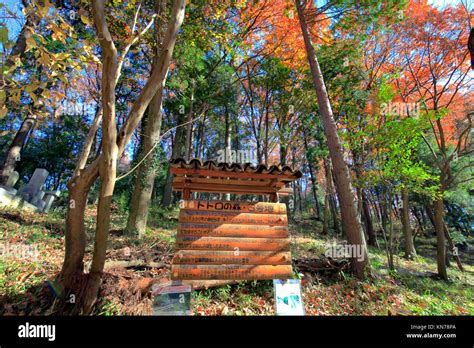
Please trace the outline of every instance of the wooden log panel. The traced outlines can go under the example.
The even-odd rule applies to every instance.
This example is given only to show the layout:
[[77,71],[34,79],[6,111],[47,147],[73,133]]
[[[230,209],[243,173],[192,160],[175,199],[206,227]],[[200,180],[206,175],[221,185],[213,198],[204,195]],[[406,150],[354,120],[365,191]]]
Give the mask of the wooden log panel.
[[188,235],[214,237],[232,237],[255,238],[288,238],[288,228],[285,226],[235,225],[237,224],[208,224],[186,223],[178,223],[178,235]]
[[287,214],[286,205],[281,203],[273,203],[259,202],[255,203],[245,202],[228,201],[208,200],[187,200],[182,202],[182,209],[198,210],[217,211],[237,211],[243,213],[253,213],[276,214]]
[[180,250],[175,255],[172,262],[174,264],[212,264],[217,265],[230,264],[253,265],[287,265],[291,264],[291,252],[285,252],[247,251],[220,251],[198,250]]
[[260,225],[283,226],[288,226],[288,220],[286,214],[256,214],[250,213],[228,212],[202,211],[192,210],[181,210],[179,216],[179,222],[213,223],[214,224],[243,224]]
[[235,265],[173,265],[171,269],[171,279],[174,280],[179,279],[186,280],[190,280],[194,279],[198,280],[229,279],[233,280],[264,279],[289,279],[292,275],[292,269],[291,265],[257,265],[253,266]]
[[285,204],[264,202],[252,203],[248,202],[185,200],[179,215],[178,231],[175,246],[176,252],[172,262],[171,278],[175,280],[208,282],[213,281],[229,281],[263,279],[286,279],[292,277],[291,255],[289,251],[288,226]]
[[285,186],[285,182],[269,180],[254,180],[250,179],[246,180],[242,179],[237,179],[213,178],[193,177],[175,176],[173,182],[175,184],[182,184],[186,183],[201,184],[214,184],[232,186],[259,186],[263,187],[268,186],[280,187],[280,188]]
[[263,238],[238,238],[216,237],[210,237],[188,236],[178,235],[176,238],[175,250],[182,250],[227,250],[236,251],[234,250],[247,251],[288,251],[290,242],[289,239]]
[[171,167],[170,172],[176,176],[185,175],[192,177],[195,176],[211,177],[220,178],[234,178],[247,180],[249,179],[272,180],[283,181],[288,183],[293,181],[297,179],[294,175],[284,174],[280,174],[276,175],[272,174],[255,173],[243,172],[221,172],[212,170],[196,169],[191,169]]
[[248,185],[234,185],[216,184],[194,183],[183,183],[177,182],[172,184],[173,191],[183,191],[187,189],[193,192],[203,192],[226,193],[230,193],[243,195],[248,194],[269,194],[277,192],[281,195],[287,195],[292,193],[292,189],[284,187],[283,188],[275,187],[256,186]]

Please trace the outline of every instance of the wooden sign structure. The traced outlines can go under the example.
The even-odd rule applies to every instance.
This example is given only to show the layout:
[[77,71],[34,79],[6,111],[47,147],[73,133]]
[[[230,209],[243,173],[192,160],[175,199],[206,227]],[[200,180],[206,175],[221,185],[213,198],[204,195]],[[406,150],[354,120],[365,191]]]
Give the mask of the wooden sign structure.
[[[289,248],[288,223],[285,204],[278,203],[278,196],[289,194],[289,189],[285,188],[286,184],[302,176],[301,172],[285,167],[272,166],[268,168],[262,165],[258,166],[218,163],[212,161],[202,162],[196,159],[189,161],[179,159],[171,162],[171,172],[174,176],[173,185],[174,190],[183,192],[184,203],[180,210],[174,257],[172,263],[171,280],[227,280],[286,279],[292,277],[291,255]],[[273,202],[250,202],[203,200],[190,200],[191,192],[202,192],[269,195]]]

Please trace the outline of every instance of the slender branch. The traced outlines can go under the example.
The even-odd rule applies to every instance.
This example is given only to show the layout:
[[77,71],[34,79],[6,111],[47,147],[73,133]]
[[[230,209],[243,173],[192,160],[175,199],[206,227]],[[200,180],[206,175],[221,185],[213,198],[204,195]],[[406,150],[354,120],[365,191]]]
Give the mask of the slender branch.
[[201,118],[205,113],[201,113],[199,116],[191,120],[176,126],[172,127],[162,134],[153,146],[143,158],[128,172],[121,176],[116,179],[116,181],[118,181],[126,177],[136,170],[145,160],[154,150],[165,136],[172,131],[178,128],[194,122]]

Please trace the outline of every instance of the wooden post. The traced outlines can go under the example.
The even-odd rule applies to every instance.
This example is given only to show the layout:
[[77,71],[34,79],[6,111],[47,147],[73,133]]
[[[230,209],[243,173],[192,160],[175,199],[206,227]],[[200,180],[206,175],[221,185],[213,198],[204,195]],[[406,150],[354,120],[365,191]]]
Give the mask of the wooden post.
[[270,198],[271,202],[275,203],[279,203],[279,195],[276,191],[275,193],[270,194]]
[[190,190],[185,188],[183,191],[183,199],[185,200],[189,200],[191,195],[191,194]]

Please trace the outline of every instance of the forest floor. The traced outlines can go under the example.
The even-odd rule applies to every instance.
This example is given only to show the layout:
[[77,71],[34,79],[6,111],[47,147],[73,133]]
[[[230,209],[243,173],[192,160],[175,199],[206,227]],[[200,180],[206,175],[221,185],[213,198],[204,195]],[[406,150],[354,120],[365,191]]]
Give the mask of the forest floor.
[[[435,238],[423,236],[416,240],[418,255],[414,261],[404,260],[401,249],[395,259],[397,272],[389,272],[384,248],[369,247],[371,276],[361,283],[343,271],[323,274],[303,272],[301,277],[304,304],[307,315],[474,315],[474,239],[470,237],[468,251],[461,251],[460,256],[466,272],[460,272],[453,261],[447,272],[451,279],[447,282],[436,279]],[[53,303],[55,290],[52,281],[60,270],[64,254],[64,213],[60,211],[46,215],[2,210],[0,214],[0,246],[34,245],[39,256],[34,260],[4,254],[0,259],[0,315],[44,315],[55,314]],[[110,233],[107,261],[120,261],[140,260],[155,267],[139,266],[128,268],[111,268],[106,271],[94,315],[134,315],[151,314],[151,284],[168,279],[177,221],[177,211],[163,211],[153,207],[150,213],[149,227],[143,240],[122,234],[127,215],[116,208],[113,214],[113,225]],[[193,292],[192,315],[275,315],[274,296],[272,281],[251,281]],[[325,247],[335,236],[324,237],[320,235],[321,227],[319,222],[309,219],[297,218],[298,223],[290,226],[293,259],[319,258],[324,254]],[[86,218],[88,238],[86,264],[90,261],[90,253],[93,247],[93,226],[96,211],[89,209]]]

